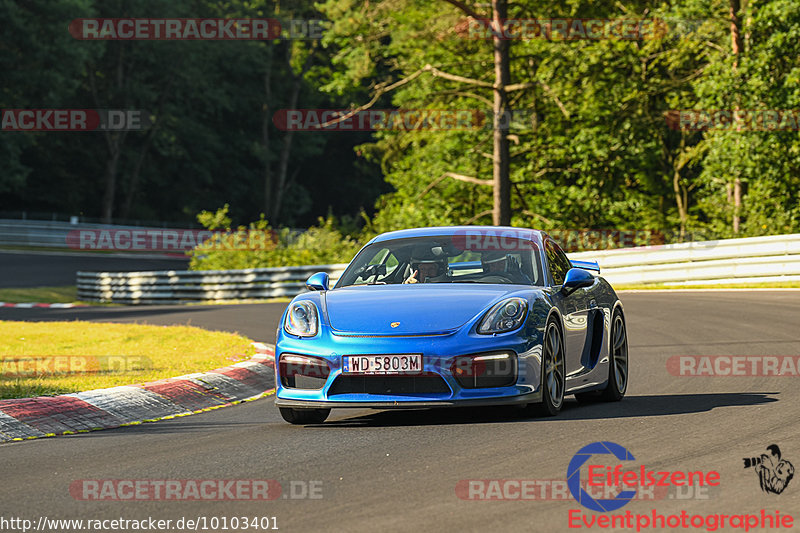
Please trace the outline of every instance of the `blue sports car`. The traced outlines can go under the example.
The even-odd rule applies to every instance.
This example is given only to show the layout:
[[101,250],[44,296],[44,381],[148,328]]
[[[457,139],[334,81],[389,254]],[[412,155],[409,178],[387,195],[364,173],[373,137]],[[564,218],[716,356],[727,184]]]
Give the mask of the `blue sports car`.
[[332,289],[326,272],[312,275],[306,284],[310,291],[294,298],[285,311],[276,337],[276,404],[285,420],[294,424],[322,423],[333,408],[373,408],[380,409],[513,404],[549,417],[559,413],[566,395],[573,394],[581,401],[618,401],[625,395],[628,378],[628,352],[625,317],[622,304],[611,286],[599,274],[597,263],[570,261],[555,241],[543,231],[516,228],[463,226],[409,229],[378,235],[360,250]]

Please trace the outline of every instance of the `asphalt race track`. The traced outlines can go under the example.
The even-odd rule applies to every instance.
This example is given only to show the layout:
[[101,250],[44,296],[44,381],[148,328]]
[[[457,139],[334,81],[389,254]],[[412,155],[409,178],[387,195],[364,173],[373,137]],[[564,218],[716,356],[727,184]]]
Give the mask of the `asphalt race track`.
[[0,287],[75,286],[78,271],[134,271],[157,270],[185,270],[188,266],[188,259],[154,255],[140,256],[129,254],[107,254],[74,252],[56,253],[52,252],[12,251],[0,251]]
[[[281,531],[567,531],[570,510],[581,510],[583,518],[599,517],[568,496],[520,501],[473,501],[460,499],[455,489],[471,480],[545,480],[564,480],[570,459],[583,446],[601,439],[621,444],[635,456],[635,466],[658,471],[719,471],[721,484],[701,493],[679,493],[672,487],[656,501],[634,500],[615,513],[703,514],[794,513],[800,519],[800,479],[793,479],[781,495],[763,493],[753,469],[743,469],[742,457],[760,456],[769,444],[778,444],[787,460],[800,467],[800,391],[797,377],[687,377],[667,372],[668,357],[689,355],[800,356],[800,291],[648,292],[622,294],[629,330],[631,377],[627,398],[616,404],[580,405],[570,398],[559,417],[552,419],[523,419],[512,409],[463,409],[402,412],[334,410],[326,424],[302,427],[284,424],[270,398],[193,416],[109,431],[7,444],[0,447],[3,482],[0,491],[0,516],[28,518],[171,519],[206,517],[275,517]],[[0,319],[47,320],[77,319],[193,325],[238,332],[271,343],[283,304],[260,305],[65,309],[1,309]],[[70,494],[70,484],[87,479],[255,479],[275,479],[283,485],[283,495],[275,501],[78,501]],[[310,480],[316,499],[286,497],[308,495]]]

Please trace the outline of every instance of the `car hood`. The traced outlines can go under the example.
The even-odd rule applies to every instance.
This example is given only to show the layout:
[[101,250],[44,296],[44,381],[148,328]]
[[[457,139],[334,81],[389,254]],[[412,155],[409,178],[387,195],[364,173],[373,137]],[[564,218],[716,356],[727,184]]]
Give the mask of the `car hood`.
[[[442,284],[410,284],[406,285],[366,286],[346,287],[329,291],[325,295],[328,320],[335,332],[371,335],[414,335],[440,333],[455,330],[486,310],[495,302],[505,296],[520,292],[522,288],[518,285]],[[400,323],[392,328],[392,323]]]

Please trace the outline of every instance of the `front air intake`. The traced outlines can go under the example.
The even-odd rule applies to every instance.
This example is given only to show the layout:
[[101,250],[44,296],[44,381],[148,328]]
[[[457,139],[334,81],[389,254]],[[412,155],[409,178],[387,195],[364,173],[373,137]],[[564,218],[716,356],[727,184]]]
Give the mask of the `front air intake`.
[[517,358],[513,352],[497,352],[455,357],[450,370],[460,386],[467,389],[504,387],[514,385],[517,378]]

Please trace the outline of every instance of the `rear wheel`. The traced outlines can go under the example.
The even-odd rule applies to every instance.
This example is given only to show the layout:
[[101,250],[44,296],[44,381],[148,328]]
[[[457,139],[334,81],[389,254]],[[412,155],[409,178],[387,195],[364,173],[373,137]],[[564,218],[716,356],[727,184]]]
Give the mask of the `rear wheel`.
[[548,323],[545,332],[543,343],[541,373],[542,402],[535,405],[534,409],[540,416],[555,416],[560,410],[563,404],[565,388],[565,363],[563,339],[560,329],[555,319],[551,319]]
[[318,424],[324,422],[330,414],[331,409],[299,409],[280,407],[279,409],[282,416],[285,421],[295,425],[310,424]]
[[600,392],[579,393],[575,395],[579,402],[585,403],[597,401],[618,401],[623,398],[627,389],[629,365],[628,360],[628,349],[626,325],[622,313],[617,309],[613,314],[610,339],[609,366],[608,382],[605,388]]

